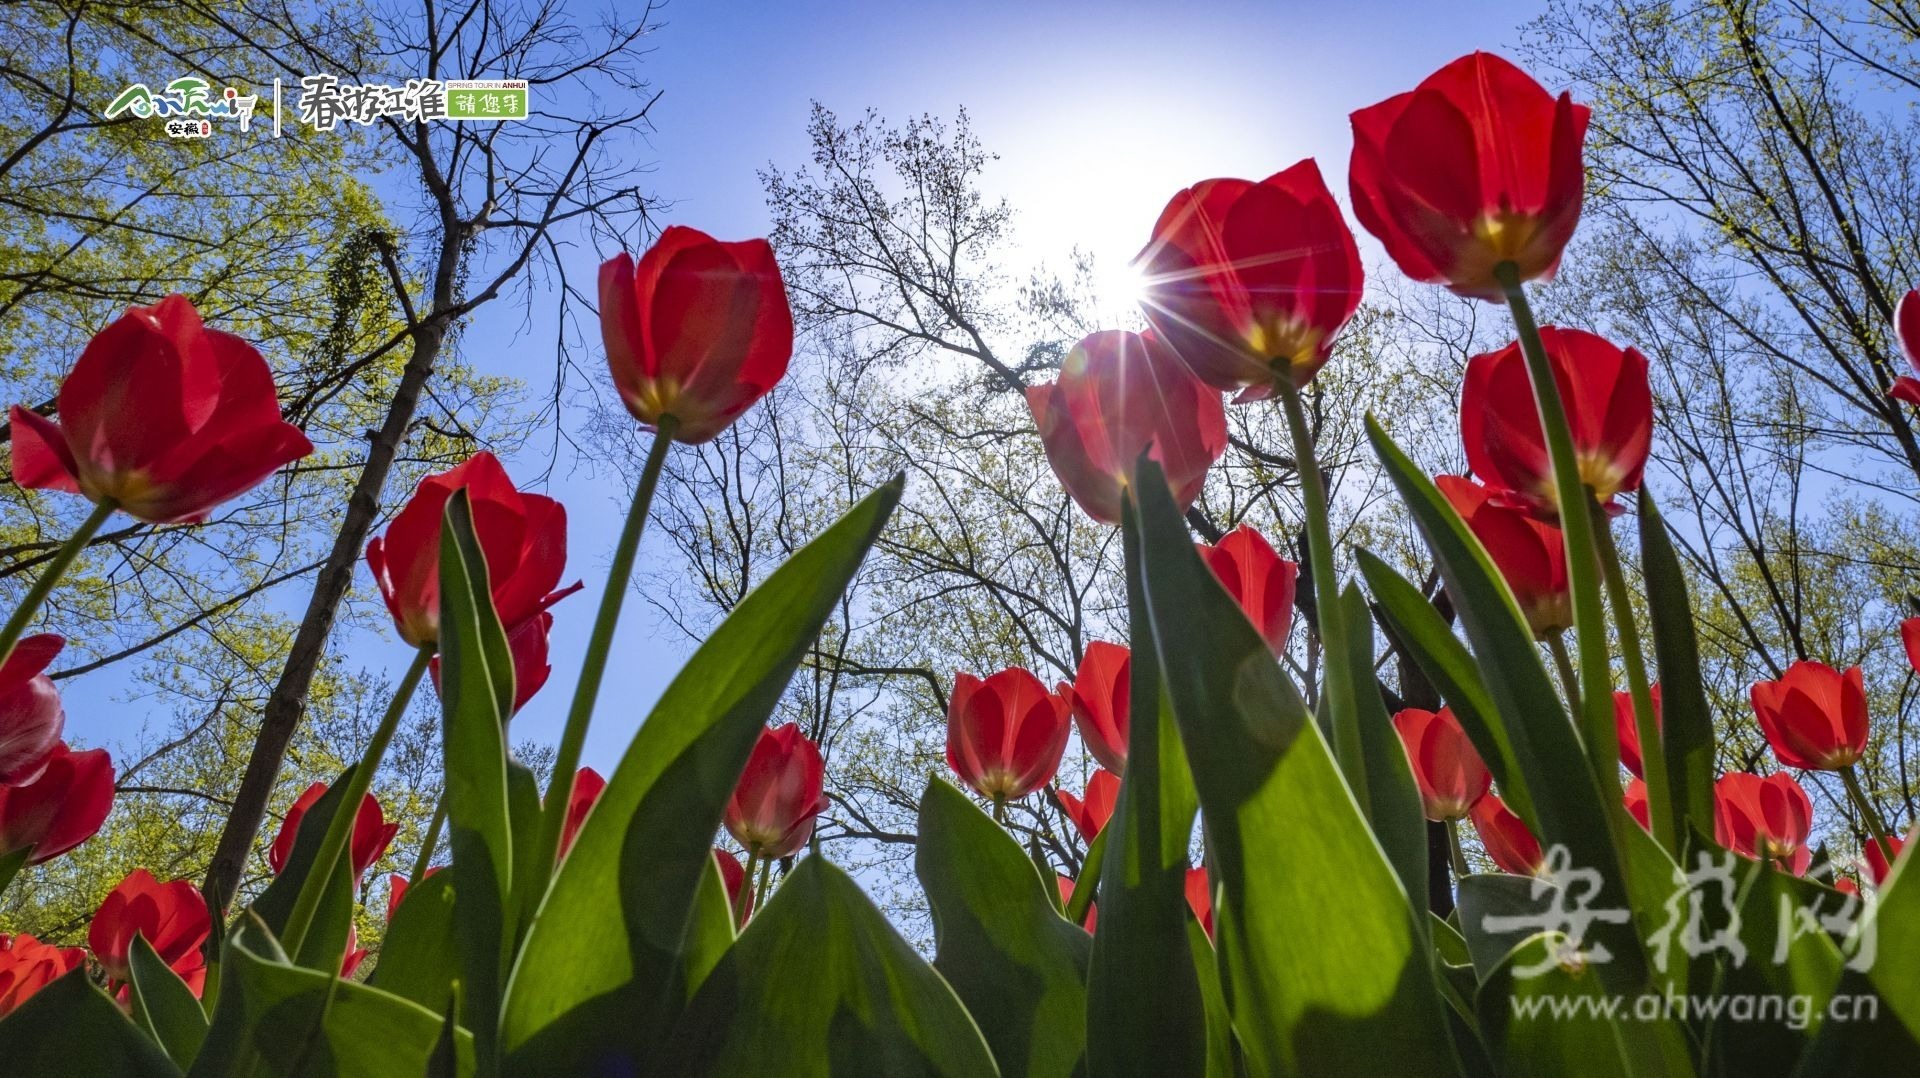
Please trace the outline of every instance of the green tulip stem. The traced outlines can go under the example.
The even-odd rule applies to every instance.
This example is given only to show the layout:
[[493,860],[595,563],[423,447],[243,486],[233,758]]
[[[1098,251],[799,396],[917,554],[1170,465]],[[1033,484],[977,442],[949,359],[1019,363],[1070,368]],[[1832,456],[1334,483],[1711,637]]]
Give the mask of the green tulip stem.
[[604,673],[624,599],[629,588],[638,547],[644,531],[651,504],[678,422],[672,415],[661,416],[634,497],[617,544],[571,706],[557,748],[543,815],[541,840],[535,853],[539,863],[531,867],[536,879],[543,879],[551,873],[563,834],[573,782]]
[[1663,735],[1652,700],[1641,641],[1619,555],[1605,510],[1595,501],[1592,510],[1603,575],[1625,669],[1640,747],[1641,769],[1647,792],[1650,834],[1675,857],[1680,854],[1672,806],[1666,757],[1662,744]]
[[1090,843],[1077,880],[1064,912],[1067,919],[1077,925],[1082,925],[1096,898],[1099,877],[1102,872],[1109,828],[1102,828]]
[[733,916],[737,930],[744,927],[753,898],[753,886],[755,869],[761,862],[754,848],[749,848],[744,866],[740,891],[734,900]]
[[754,909],[763,909],[769,895],[771,886],[771,871],[773,858],[762,858],[759,874],[758,884],[754,892]]
[[1868,797],[1858,778],[1855,765],[1848,765],[1839,769],[1843,784],[1861,815],[1864,824],[1873,831],[1869,840],[1879,846],[1887,864],[1891,867],[1896,853],[1888,840],[1892,835],[1891,829],[1877,808]]
[[95,504],[93,510],[74,533],[61,545],[0,632],[0,662],[11,656],[13,649],[27,628],[31,624],[54,587],[118,506],[112,498],[104,498]]
[[1325,714],[1332,717],[1333,751],[1349,787],[1365,801],[1365,765],[1362,757],[1354,670],[1349,661],[1331,530],[1329,500],[1298,388],[1284,377],[1276,385],[1293,445],[1304,510],[1317,632],[1327,661],[1324,668]]
[[1515,264],[1504,261],[1493,270],[1506,295],[1527,367],[1551,464],[1561,525],[1565,539],[1581,689],[1579,705],[1574,708],[1595,779],[1608,804],[1619,804],[1625,795],[1619,775],[1618,748],[1613,715],[1607,635],[1591,515],[1583,506],[1593,498],[1580,475],[1571,432],[1550,361]]
[[332,817],[317,854],[302,884],[280,942],[288,955],[297,955],[337,864],[347,851],[360,807],[403,716],[437,649],[430,643],[418,648],[370,741],[352,772]]
[[1569,708],[1578,710],[1579,702],[1579,682],[1564,642],[1564,630],[1548,636],[1545,641],[1549,651],[1555,662]]
[[445,793],[444,788],[437,799],[434,812],[413,867],[413,874],[410,882],[417,882],[424,878],[430,867],[440,834],[446,819]]
[[1446,823],[1446,830],[1448,838],[1451,863],[1456,882],[1470,874],[1459,835],[1459,820],[1450,818]]
[[993,800],[993,809],[992,816],[995,822],[1004,828],[1008,823],[1008,819],[1006,807],[1006,802],[1003,798],[996,796]]

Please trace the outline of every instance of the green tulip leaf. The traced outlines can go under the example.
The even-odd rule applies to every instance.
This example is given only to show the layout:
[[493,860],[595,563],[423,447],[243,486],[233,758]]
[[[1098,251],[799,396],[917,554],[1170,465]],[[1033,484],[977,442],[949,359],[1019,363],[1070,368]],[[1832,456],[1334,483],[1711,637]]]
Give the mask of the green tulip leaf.
[[[354,765],[349,765],[301,817],[290,854],[279,872],[249,908],[277,938],[284,929],[352,777]],[[339,971],[350,933],[355,903],[350,851],[344,853],[323,893],[298,955],[299,964],[331,974]]]
[[921,801],[915,867],[928,901],[936,932],[937,952],[934,965],[970,1013],[1007,1078],[1068,1078],[1082,1067],[1087,1025],[1086,973],[1091,941],[1086,932],[1063,919],[1048,891],[1056,889],[1051,878],[1042,878],[1017,841],[950,783],[931,779]]
[[111,1075],[117,1078],[179,1078],[181,1071],[157,1042],[138,1028],[103,991],[89,981],[85,968],[77,968],[46,985],[0,1021],[0,1069],[23,1076],[54,1075]]
[[452,863],[449,870],[455,890],[453,923],[466,1023],[476,1034],[475,1044],[483,1074],[493,1070],[506,967],[511,954],[516,923],[511,906],[514,843],[509,808],[505,723],[512,694],[511,660],[503,630],[492,604],[488,569],[474,530],[468,493],[457,490],[446,505],[439,558],[441,679],[445,797]]
[[854,880],[818,855],[803,858],[714,969],[689,1004],[678,1027],[654,1047],[660,1054],[653,1072],[671,1078],[764,1078],[771,1064],[782,1078],[871,1075],[893,1078],[988,1078],[999,1073],[982,1035],[948,984],[901,938]]
[[136,933],[131,940],[128,954],[132,985],[130,1000],[136,1021],[146,1028],[180,1067],[190,1067],[207,1034],[208,1019],[192,990],[154,950],[143,935]]
[[1639,493],[1638,521],[1642,561],[1661,695],[1662,750],[1666,759],[1670,801],[1678,835],[1686,835],[1690,826],[1710,831],[1713,825],[1715,736],[1712,715],[1704,689],[1694,625],[1694,610],[1682,566],[1650,492],[1644,488]]
[[1608,1013],[1609,1006],[1645,999],[1660,1001],[1660,995],[1622,996],[1613,993],[1597,974],[1602,965],[1580,965],[1577,960],[1560,961],[1568,946],[1563,935],[1549,931],[1527,937],[1488,972],[1477,998],[1479,1027],[1492,1050],[1499,1074],[1543,1078],[1577,1075],[1586,1078],[1653,1076],[1685,1078],[1696,1073],[1684,1032],[1672,1020],[1640,1020]]
[[[1368,419],[1368,437],[1434,556],[1480,671],[1480,682],[1494,706],[1492,718],[1505,732],[1504,740],[1525,778],[1527,798],[1511,805],[1544,844],[1564,845],[1573,868],[1598,872],[1598,890],[1591,903],[1610,909],[1630,909],[1619,856],[1613,844],[1613,818],[1618,817],[1623,828],[1632,826],[1621,806],[1606,804],[1579,735],[1546,670],[1538,648],[1505,583],[1486,552],[1433,482],[1398,448],[1373,419]],[[1637,936],[1625,925],[1602,924],[1596,928],[1615,960],[1598,967],[1612,986],[1623,991],[1637,986],[1645,975],[1645,958]],[[1502,753],[1501,738],[1486,744],[1463,719],[1463,726],[1487,759]],[[1520,804],[1532,809],[1531,819],[1521,811]]]
[[[1424,912],[1428,886],[1428,850],[1426,821],[1408,757],[1377,688],[1369,608],[1357,585],[1348,584],[1340,597],[1344,613],[1352,684],[1360,687],[1356,703],[1359,745],[1367,778],[1364,808],[1371,826],[1410,899],[1420,902],[1419,912]],[[1424,931],[1426,917],[1415,916],[1415,924]]]
[[[416,1078],[424,1072],[444,1029],[440,1014],[382,990],[288,963],[256,921],[249,921],[230,934],[223,957],[223,987],[210,1032],[191,1073],[192,1078],[299,1075],[303,1078]],[[474,1074],[473,1039],[463,1030],[458,1033],[458,1075]]]
[[1914,854],[1920,843],[1909,842],[1897,858],[1875,901],[1856,917],[1841,949],[1846,960],[1833,995],[1846,998],[1847,1021],[1824,1021],[1796,1074],[1810,1078],[1827,1074],[1885,1073],[1888,1061],[1920,1059],[1920,965],[1912,957],[1920,953],[1920,869],[1913,868]]
[[897,502],[903,481],[898,478],[870,495],[758,585],[715,630],[670,685],[635,736],[560,869],[526,936],[513,976],[502,1024],[509,1072],[516,1074],[576,1074],[601,1068],[631,1068],[655,1050],[688,997],[688,965],[700,946],[694,902],[711,863],[711,839],[755,741],[793,674]]
[[461,975],[454,925],[455,898],[451,873],[443,869],[411,882],[383,938],[375,967],[368,979],[368,984],[437,1012],[446,1010],[454,981]]
[[1112,817],[1100,833],[1101,863],[1083,868],[1081,886],[1097,895],[1100,907],[1088,981],[1088,1062],[1092,1073],[1112,1076],[1191,1074],[1206,1064],[1209,1036],[1208,1015],[1193,961],[1185,885],[1197,798],[1159,670],[1140,567],[1138,513],[1129,504],[1123,528],[1123,549],[1127,566],[1131,638],[1128,763]]
[[1204,814],[1219,904],[1215,912],[1217,953],[1236,1028],[1251,1073],[1457,1075],[1423,937],[1405,891],[1357,805],[1305,705],[1266,645],[1199,557],[1157,466],[1148,461],[1138,474],[1145,587],[1159,662]]

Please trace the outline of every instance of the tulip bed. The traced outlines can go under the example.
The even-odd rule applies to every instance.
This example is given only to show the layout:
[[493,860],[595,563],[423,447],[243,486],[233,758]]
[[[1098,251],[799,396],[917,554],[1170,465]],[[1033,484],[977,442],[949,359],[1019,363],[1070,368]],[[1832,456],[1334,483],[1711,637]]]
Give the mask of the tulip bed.
[[[0,947],[0,1058],[9,1073],[167,1075],[1667,1075],[1920,1073],[1920,881],[1853,774],[1869,731],[1859,674],[1805,662],[1752,690],[1755,715],[1785,770],[1719,775],[1684,573],[1641,472],[1654,433],[1645,358],[1580,329],[1535,326],[1524,284],[1551,275],[1579,219],[1586,110],[1496,57],[1475,53],[1353,119],[1354,212],[1407,276],[1508,308],[1517,341],[1468,364],[1461,431],[1475,477],[1428,477],[1375,425],[1371,445],[1427,544],[1453,614],[1368,550],[1336,554],[1303,396],[1361,296],[1355,241],[1311,160],[1262,181],[1212,180],[1176,195],[1146,252],[1149,332],[1092,334],[1028,400],[1053,470],[1084,512],[1121,530],[1128,597],[1127,640],[1088,646],[1074,683],[1051,690],[1024,669],[954,678],[947,755],[961,786],[936,776],[922,797],[915,862],[938,938],[930,963],[809,837],[825,803],[818,747],[767,718],[901,494],[899,479],[873,492],[762,582],[693,654],[607,779],[577,765],[654,488],[671,445],[713,438],[785,374],[793,331],[770,248],[673,227],[636,263],[623,254],[602,268],[601,315],[615,387],[656,439],[614,558],[548,791],[507,752],[507,720],[547,679],[548,608],[564,596],[564,510],[516,488],[490,455],[425,481],[367,558],[414,662],[358,764],[294,804],[270,852],[273,882],[245,908],[210,916],[193,885],[136,872],[105,900],[83,953],[16,936]],[[23,633],[88,535],[116,510],[147,521],[193,521],[307,449],[278,419],[265,361],[173,298],[108,326],[61,387],[57,422],[14,410],[16,480],[89,498],[98,508],[0,634],[0,882],[87,839],[109,808],[113,774],[104,753],[67,750],[47,668],[61,641]],[[1182,517],[1227,443],[1223,395],[1286,414],[1306,508],[1307,579],[1250,528],[1197,548]],[[351,930],[366,871],[393,836],[367,789],[414,689],[430,672],[442,699],[445,796],[409,886],[391,888],[386,936],[368,976]],[[1080,880],[1058,879],[995,820],[1052,781],[1074,726],[1100,769],[1083,795],[1059,798],[1089,844]],[[1787,769],[1835,771],[1870,825],[1859,870],[1812,864],[1810,800]],[[1376,681],[1376,619],[1447,706],[1389,714]],[[1324,661],[1312,706],[1280,664],[1297,606],[1310,615]],[[1445,919],[1430,912],[1429,821],[1449,835],[1458,907]],[[96,420],[119,385],[180,421],[137,430]],[[1457,831],[1465,821],[1500,872],[1471,873]],[[1630,502],[1638,566],[1626,565],[1614,535]],[[723,825],[747,863],[712,845]]]

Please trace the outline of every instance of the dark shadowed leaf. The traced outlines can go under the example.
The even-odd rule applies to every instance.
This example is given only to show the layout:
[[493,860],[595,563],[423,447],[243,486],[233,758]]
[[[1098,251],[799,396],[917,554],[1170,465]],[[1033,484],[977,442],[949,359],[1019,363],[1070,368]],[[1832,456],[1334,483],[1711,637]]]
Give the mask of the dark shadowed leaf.
[[946,982],[895,931],[855,881],[821,856],[805,856],[718,964],[689,1005],[678,1028],[654,1048],[663,1055],[656,1073],[673,1078],[759,1078],[770,1073],[769,1062],[782,1078],[870,1075],[892,1078],[985,1078],[999,1073],[978,1028]]
[[701,947],[693,918],[695,896],[711,866],[711,836],[765,721],[899,498],[898,478],[869,496],[757,586],[701,646],[659,700],[614,772],[535,918],[515,969],[503,1025],[510,1074],[619,1073],[654,1051],[685,1000],[689,954]]
[[1661,730],[1671,799],[1677,834],[1687,835],[1689,827],[1712,831],[1715,740],[1712,714],[1705,694],[1695,633],[1694,614],[1684,572],[1650,492],[1644,488],[1639,493],[1638,523],[1644,576],[1661,696]]
[[190,1066],[206,1036],[208,1025],[206,1014],[191,989],[154,950],[143,935],[135,934],[128,950],[133,986],[131,998],[135,1017],[165,1049],[168,1055],[182,1068]]
[[0,1022],[0,1069],[11,1075],[110,1075],[121,1078],[177,1078],[181,1073],[158,1043],[139,1030],[110,998],[88,980],[84,967],[62,976],[39,991]]
[[1051,878],[1043,879],[1016,840],[948,782],[932,779],[921,800],[915,863],[933,918],[938,946],[934,965],[972,1015],[1007,1078],[1073,1075],[1081,1066],[1086,1034],[1086,971],[1091,942],[1086,932],[1063,919],[1047,892],[1054,887]]
[[1215,913],[1217,952],[1237,1032],[1251,1073],[1457,1075],[1440,1001],[1408,897],[1345,783],[1297,690],[1197,553],[1157,468],[1148,462],[1139,477],[1146,590],[1160,663],[1204,814],[1219,903]]

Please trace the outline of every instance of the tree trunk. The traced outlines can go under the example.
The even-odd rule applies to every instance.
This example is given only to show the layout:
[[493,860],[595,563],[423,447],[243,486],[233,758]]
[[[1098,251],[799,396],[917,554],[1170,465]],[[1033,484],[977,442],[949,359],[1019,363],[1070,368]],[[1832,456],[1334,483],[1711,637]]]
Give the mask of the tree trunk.
[[411,327],[412,351],[380,428],[375,432],[336,539],[318,577],[283,670],[267,702],[255,744],[201,888],[217,924],[223,921],[262,822],[286,752],[305,711],[310,687],[371,530],[379,514],[382,494],[399,447],[414,417],[420,397],[444,344],[455,303],[453,294],[463,243],[458,225],[446,229],[436,267],[432,310]]

